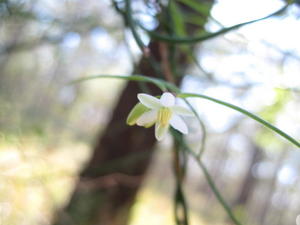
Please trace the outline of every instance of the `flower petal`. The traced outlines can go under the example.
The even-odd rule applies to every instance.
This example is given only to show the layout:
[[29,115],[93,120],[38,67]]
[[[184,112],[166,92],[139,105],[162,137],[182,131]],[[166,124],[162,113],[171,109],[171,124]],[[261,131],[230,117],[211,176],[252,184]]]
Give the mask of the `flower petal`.
[[171,119],[170,122],[171,126],[175,129],[179,131],[184,134],[187,134],[188,133],[188,129],[186,123],[178,116],[174,114],[173,114]]
[[176,114],[186,116],[195,116],[195,114],[193,112],[186,108],[181,106],[175,106],[171,107],[172,111]]
[[296,224],[299,225],[300,225],[300,216],[299,214],[296,218]]
[[175,102],[175,98],[174,95],[168,92],[164,92],[166,93],[163,93],[160,99],[160,103],[164,106],[166,107],[170,107],[174,106]]
[[137,95],[137,97],[142,104],[149,108],[153,109],[157,109],[163,106],[161,105],[160,100],[153,96],[146,94],[141,93]]
[[156,123],[155,126],[155,136],[158,141],[161,141],[165,136],[169,128],[169,124],[165,126],[160,125],[162,124]]
[[143,126],[151,124],[155,122],[157,118],[157,110],[153,110],[146,112],[139,117],[136,122],[138,126]]
[[127,118],[126,123],[131,126],[135,125],[138,118],[143,114],[148,111],[149,111],[151,110],[142,104],[141,103],[137,103],[130,112]]
[[156,121],[154,121],[150,123],[144,125],[145,128],[149,128],[153,126],[154,125]]

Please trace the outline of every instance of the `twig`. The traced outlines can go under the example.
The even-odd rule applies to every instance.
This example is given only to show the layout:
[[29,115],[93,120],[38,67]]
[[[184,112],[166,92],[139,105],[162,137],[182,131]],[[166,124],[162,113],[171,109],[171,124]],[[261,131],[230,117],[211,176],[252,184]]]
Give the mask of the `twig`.
[[161,56],[162,64],[162,69],[164,73],[165,77],[167,81],[173,84],[175,84],[175,80],[171,69],[170,67],[169,58],[168,47],[166,43],[159,42],[159,48]]

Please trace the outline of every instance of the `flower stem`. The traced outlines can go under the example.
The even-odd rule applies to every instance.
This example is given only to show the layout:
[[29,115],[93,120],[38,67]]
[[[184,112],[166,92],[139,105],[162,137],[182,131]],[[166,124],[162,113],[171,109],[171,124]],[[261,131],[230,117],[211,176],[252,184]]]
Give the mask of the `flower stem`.
[[207,181],[209,186],[213,192],[215,196],[224,209],[228,216],[232,221],[235,225],[242,225],[242,224],[236,217],[229,206],[226,202],[221,193],[218,189],[211,176],[205,165],[204,165],[199,156],[200,155],[196,153],[192,150],[190,148],[180,136],[176,132],[172,131],[172,134],[173,136],[182,147],[182,148],[186,150],[189,154],[197,163],[202,170]]

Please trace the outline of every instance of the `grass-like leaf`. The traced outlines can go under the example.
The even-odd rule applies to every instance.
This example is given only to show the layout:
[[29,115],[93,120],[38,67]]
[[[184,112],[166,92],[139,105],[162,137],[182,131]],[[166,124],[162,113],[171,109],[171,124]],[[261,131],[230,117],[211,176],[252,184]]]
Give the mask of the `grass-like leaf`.
[[178,142],[190,155],[197,163],[201,169],[204,174],[206,181],[207,179],[208,184],[210,187],[215,196],[224,209],[230,219],[232,220],[233,224],[238,225],[242,225],[242,223],[241,223],[233,212],[229,205],[225,200],[221,193],[214,182],[208,170],[202,161],[200,156],[191,149],[189,147],[184,140],[185,139],[182,139],[178,133],[173,130],[171,130],[173,136]]
[[300,148],[300,143],[296,140],[283,131],[276,127],[271,124],[263,119],[248,111],[242,108],[232,104],[204,95],[199,94],[187,93],[182,93],[177,96],[183,98],[194,97],[199,98],[206,99],[213,102],[217,103],[235,110],[251,118],[272,130],[295,145],[299,148]]
[[147,82],[152,83],[158,87],[164,92],[168,89],[176,93],[177,93],[177,97],[184,98],[193,97],[206,99],[213,102],[217,103],[235,110],[253,119],[268,128],[272,130],[299,148],[300,148],[300,143],[292,137],[283,131],[271,124],[265,120],[246,110],[230,103],[225,102],[221,100],[204,95],[191,93],[180,93],[180,89],[174,85],[166,81],[160,79],[147,77],[148,76],[136,75],[127,76],[115,75],[97,75],[95,76],[90,76],[86,77],[70,82],[72,84],[84,81],[93,79],[106,78],[111,78],[120,79],[139,82]]
[[226,33],[233,30],[237,29],[243,26],[267,19],[271,17],[279,14],[283,12],[288,8],[289,4],[287,5],[286,5],[282,8],[271,14],[261,18],[254,20],[234,25],[230,27],[225,28],[213,33],[210,33],[194,37],[187,37],[171,36],[158,33],[147,29],[140,24],[139,24],[141,28],[148,32],[150,36],[151,36],[155,39],[162,41],[171,43],[184,44],[191,44],[197,42],[205,41]]
[[73,84],[89,80],[96,79],[101,79],[105,78],[114,79],[119,79],[131,81],[142,82],[146,82],[151,83],[155,85],[163,91],[163,92],[167,90],[167,88],[168,88],[176,92],[178,92],[179,89],[174,85],[163,80],[140,75],[122,76],[124,75],[96,75],[92,76],[89,76],[78,79],[70,82],[69,84]]

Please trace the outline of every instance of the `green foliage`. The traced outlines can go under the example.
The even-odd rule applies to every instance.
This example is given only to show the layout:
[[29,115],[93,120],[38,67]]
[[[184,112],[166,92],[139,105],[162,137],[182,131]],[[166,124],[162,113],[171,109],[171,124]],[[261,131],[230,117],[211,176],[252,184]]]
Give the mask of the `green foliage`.
[[206,18],[210,13],[211,4],[207,2],[202,2],[195,0],[178,0],[176,1],[180,2],[194,10],[198,12],[199,18],[201,15],[202,19],[203,17]]
[[[157,1],[160,8],[154,18],[164,18],[164,21],[160,20],[156,31],[146,29],[135,19],[134,2],[130,0],[113,2],[116,9],[123,17],[125,24],[132,32],[134,39],[144,55],[158,73],[162,74],[161,79],[153,78],[141,75],[124,76],[102,75],[85,77],[71,82],[71,84],[99,78],[118,79],[143,83],[151,83],[157,86],[162,92],[169,91],[176,93],[178,97],[183,99],[195,114],[203,133],[199,138],[201,145],[199,151],[193,151],[188,145],[183,136],[172,130],[172,134],[176,144],[174,148],[174,171],[176,179],[174,202],[175,220],[177,224],[189,225],[189,210],[184,191],[184,180],[187,158],[191,157],[196,161],[211,189],[229,217],[237,225],[242,225],[238,218],[244,218],[243,213],[232,211],[211,176],[209,170],[202,161],[202,154],[205,150],[206,130],[202,120],[194,108],[186,99],[191,98],[204,99],[231,109],[260,124],[292,143],[296,148],[300,148],[299,141],[273,125],[279,113],[284,107],[291,95],[287,92],[278,91],[275,102],[266,108],[257,115],[245,109],[227,102],[206,95],[191,93],[182,93],[179,87],[175,85],[176,79],[182,75],[179,71],[178,61],[174,60],[177,56],[178,51],[184,52],[186,56],[197,63],[193,50],[195,44],[211,39],[252,23],[267,19],[284,12],[288,5],[269,15],[261,18],[222,29],[214,33],[208,33],[204,31],[203,27],[209,16],[212,3],[195,0],[170,0],[166,7],[161,1]],[[8,60],[8,64],[14,64],[10,68],[16,76],[0,77],[0,91],[1,95],[0,104],[0,125],[8,127],[13,130],[13,126],[18,126],[30,131],[35,137],[44,138],[47,134],[48,125],[44,117],[50,117],[60,128],[63,123],[68,123],[61,114],[67,114],[66,110],[71,105],[60,103],[56,93],[60,89],[51,83],[40,82],[39,88],[47,90],[48,94],[35,93],[39,98],[32,102],[25,101],[25,95],[33,95],[28,90],[33,89],[36,83],[31,86],[31,81],[38,79],[33,70],[30,78],[23,76],[23,70],[20,66],[22,60]],[[28,27],[38,27],[38,15],[27,9],[24,1],[16,1],[0,0],[0,18],[11,21],[34,20],[34,24]],[[152,40],[164,41],[170,53],[167,58],[168,62],[156,62],[152,57],[139,33],[140,28],[147,32]],[[15,45],[1,46],[0,54],[10,53],[17,50],[29,49],[42,43],[60,43],[64,36],[53,39],[43,35],[40,40],[26,43],[21,42],[28,37],[34,36],[34,32],[27,37],[27,25],[23,27],[26,32],[22,33],[20,40],[16,40]],[[97,213],[90,210],[106,196],[97,196],[89,193],[80,200],[77,208],[72,208],[78,221],[83,224],[87,222],[84,216],[90,213]],[[72,24],[77,24],[72,17],[68,18],[72,23],[63,20],[59,18],[43,18],[42,26],[44,30],[48,30],[47,23],[54,21],[52,25],[54,30],[61,30],[72,31]],[[137,104],[130,113],[127,119],[128,125],[134,125],[141,114],[149,110],[141,104]],[[276,144],[280,142],[273,134],[265,129],[260,132],[258,141],[267,145],[271,140]],[[121,159],[115,162],[108,162],[101,169],[111,172],[111,166],[118,166],[123,163],[124,167],[133,162],[132,158],[126,160]],[[174,83],[168,81],[162,68],[162,63],[169,63],[171,67],[170,71],[174,77]],[[98,19],[87,17],[82,24],[89,23],[88,27],[98,27]],[[17,114],[18,110],[23,113],[21,117],[18,113],[18,123],[9,120],[8,114]],[[24,82],[28,83],[28,89],[18,88],[18,93],[9,87],[14,85],[20,87]],[[23,105],[10,103],[17,98]],[[4,35],[10,40],[13,33]],[[75,31],[83,28],[77,25]],[[10,32],[9,27],[2,30]],[[90,31],[82,30],[85,35]],[[32,70],[40,69],[35,65]],[[135,155],[135,160],[142,157]],[[48,85],[54,89],[47,89]],[[24,64],[29,65],[28,60]],[[2,84],[10,84],[6,87]],[[56,135],[62,135],[61,131]],[[79,16],[75,13],[74,18]],[[293,1],[288,1],[289,5]],[[36,55],[32,56],[35,60]],[[78,113],[74,117],[78,117]]]
[[274,103],[264,108],[260,113],[261,116],[267,120],[271,122],[275,122],[276,118],[278,114],[283,108],[286,104],[290,98],[291,96],[290,92],[284,90],[276,89],[276,94]]
[[148,32],[151,37],[158,40],[170,43],[177,44],[191,44],[193,43],[206,41],[231,31],[242,27],[246,25],[258,22],[279,14],[283,12],[287,9],[289,5],[285,5],[284,7],[273,13],[267,16],[254,20],[234,25],[230,27],[222,29],[214,33],[210,33],[194,37],[182,37],[170,36],[151,31],[141,26],[141,28]]
[[[270,105],[264,108],[259,114],[268,121],[274,123],[280,113],[284,108],[286,104],[290,100],[291,96],[290,92],[284,90],[276,89],[276,94],[274,102]],[[278,149],[278,147],[283,145],[282,143],[277,140],[274,136],[264,130],[262,130],[257,133],[256,138],[257,142],[262,146],[266,146],[271,147],[274,149]]]
[[172,19],[174,30],[176,35],[179,36],[185,36],[186,34],[185,24],[183,14],[177,4],[174,0],[171,0],[169,4],[170,12]]
[[[203,152],[204,148],[200,150],[198,154],[189,148],[185,141],[179,133],[173,130],[172,129],[172,134],[177,143],[175,149],[175,162],[174,160],[175,165],[174,169],[176,177],[176,189],[174,199],[174,204],[175,218],[176,224],[181,225],[188,225],[189,223],[188,213],[187,206],[184,193],[183,194],[182,185],[185,168],[185,163],[181,164],[179,159],[180,157],[180,152],[185,158],[184,150],[197,162],[203,173],[211,189],[215,195],[219,202],[223,207],[229,217],[235,225],[242,225],[242,224],[233,212],[218,189],[211,176],[208,170],[201,160],[201,156]],[[215,98],[210,97],[205,95],[189,93],[181,93],[179,88],[168,82],[163,80],[150,78],[140,75],[133,75],[128,77],[122,76],[115,76],[99,75],[97,76],[88,77],[75,81],[80,83],[80,81],[98,78],[112,78],[123,79],[140,82],[148,82],[152,83],[156,85],[163,90],[169,89],[174,92],[177,93],[177,97],[185,99],[190,97],[197,98],[202,98],[235,110],[254,120],[277,133],[300,149],[300,143],[296,140],[278,128],[274,126],[265,120],[246,110],[240,107],[234,105]],[[195,110],[189,103],[189,107],[195,112]],[[201,119],[197,116],[197,117],[201,124]],[[179,151],[181,147],[183,152]],[[205,139],[205,135],[201,138]],[[187,162],[184,159],[183,162]],[[132,118],[136,119],[135,116]]]
[[98,75],[96,76],[91,76],[80,79],[72,82],[73,83],[81,82],[87,80],[101,78],[123,79],[132,81],[143,82],[149,82],[154,84],[158,86],[163,92],[167,89],[169,89],[174,92],[177,93],[177,97],[182,98],[200,98],[205,99],[224,106],[232,109],[239,112],[252,119],[256,121],[266,127],[272,130],[276,133],[290,142],[299,148],[300,148],[300,143],[292,137],[280,129],[271,124],[265,120],[254,114],[242,108],[218,99],[210,97],[205,95],[190,93],[180,93],[180,89],[174,85],[166,81],[158,79],[150,78],[145,76],[139,75],[126,76],[112,75]]

